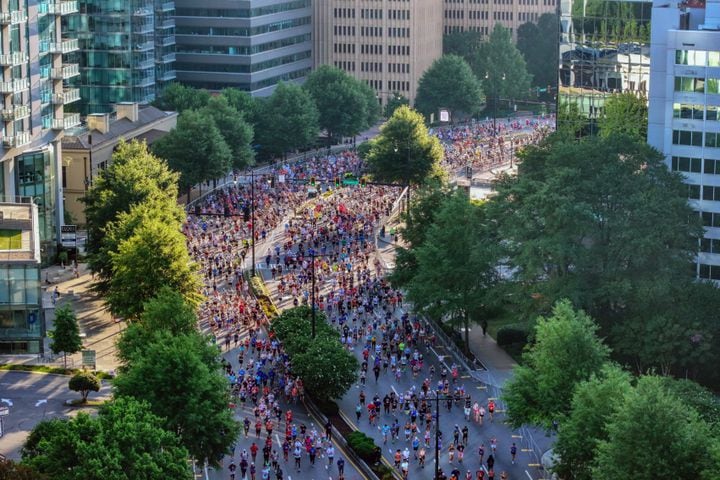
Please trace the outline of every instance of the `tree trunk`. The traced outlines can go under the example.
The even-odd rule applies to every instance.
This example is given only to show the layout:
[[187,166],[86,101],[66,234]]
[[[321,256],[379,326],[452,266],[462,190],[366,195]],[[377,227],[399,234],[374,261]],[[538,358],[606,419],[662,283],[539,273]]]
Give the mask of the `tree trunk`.
[[64,368],[67,369],[67,357],[65,352],[63,352],[64,358]]

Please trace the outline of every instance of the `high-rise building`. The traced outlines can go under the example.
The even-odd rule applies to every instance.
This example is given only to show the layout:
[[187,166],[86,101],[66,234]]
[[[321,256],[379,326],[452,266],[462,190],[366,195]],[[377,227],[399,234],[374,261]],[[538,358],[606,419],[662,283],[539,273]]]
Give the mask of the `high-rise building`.
[[689,205],[701,216],[706,231],[697,258],[696,275],[705,279],[720,280],[720,0],[708,0],[706,8],[704,1],[684,2],[670,1],[656,2],[652,15],[651,76],[648,119],[648,143],[663,153],[669,169],[682,173],[688,186]]
[[312,69],[312,11],[311,0],[216,0],[206,3],[193,0],[175,0],[176,12],[177,61],[175,66],[178,80],[184,84],[215,91],[228,87],[238,88],[257,96],[270,95],[279,81],[301,81]]
[[475,31],[487,36],[498,23],[511,31],[513,38],[517,39],[517,28],[525,22],[536,22],[541,15],[547,13],[556,13],[558,0],[444,0],[443,33],[448,34],[456,32]]
[[73,104],[80,99],[79,91],[68,84],[79,72],[77,64],[64,62],[63,57],[78,49],[78,40],[65,38],[61,33],[61,18],[78,12],[77,1],[39,0],[28,1],[2,0],[0,5],[0,67],[3,73],[0,82],[2,133],[2,143],[0,151],[0,200],[15,203],[18,197],[30,198],[38,209],[38,231],[44,258],[52,258],[60,237],[59,231],[63,218],[61,172],[60,164],[61,152],[60,138],[64,129],[80,124],[79,114],[65,112],[65,106]]
[[79,110],[83,115],[112,112],[114,104],[125,102],[149,103],[153,100],[165,84],[174,79],[174,35],[173,2],[157,0],[78,0],[80,13],[64,20],[63,31],[67,37],[77,39],[80,49],[68,57],[80,66],[80,75],[71,82],[80,90],[81,100]]
[[443,3],[438,0],[325,0],[314,2],[314,36],[313,41],[315,66],[327,64],[340,68],[356,78],[366,81],[378,94],[380,100],[384,105],[389,97],[398,93],[414,102],[418,80],[432,62],[442,55],[442,35]]
[[[650,20],[652,8],[652,2],[629,0],[560,0],[560,24],[558,102],[558,112],[562,112],[563,105],[574,105],[588,121],[585,133],[594,133],[597,127],[596,120],[602,115],[605,99],[613,93],[630,92],[646,97],[649,86],[650,58]],[[562,123],[562,115],[558,114],[558,122]]]

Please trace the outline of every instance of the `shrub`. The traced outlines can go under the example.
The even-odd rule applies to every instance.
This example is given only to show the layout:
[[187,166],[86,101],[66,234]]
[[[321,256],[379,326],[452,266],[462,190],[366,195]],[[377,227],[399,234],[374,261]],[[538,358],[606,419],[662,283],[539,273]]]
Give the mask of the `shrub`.
[[81,371],[77,373],[70,378],[69,383],[69,389],[73,391],[80,392],[82,396],[82,401],[86,402],[90,391],[98,392],[101,386],[100,381],[97,377],[90,372]]
[[351,449],[362,459],[371,465],[379,462],[381,458],[381,449],[377,446],[372,438],[359,431],[354,431],[349,434],[346,439]]
[[526,325],[522,324],[511,324],[501,327],[498,331],[496,340],[499,346],[505,347],[514,344],[526,344],[528,341],[529,332]]
[[315,404],[322,413],[328,417],[335,416],[339,414],[339,408],[336,402],[329,399],[323,398],[316,399],[314,396],[313,400]]

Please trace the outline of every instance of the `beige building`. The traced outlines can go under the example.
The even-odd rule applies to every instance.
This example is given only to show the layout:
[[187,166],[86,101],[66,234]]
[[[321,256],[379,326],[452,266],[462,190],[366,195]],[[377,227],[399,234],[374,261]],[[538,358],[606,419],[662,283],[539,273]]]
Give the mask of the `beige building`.
[[529,21],[536,22],[543,13],[556,13],[558,0],[444,0],[443,33],[447,34],[455,32],[476,31],[488,36],[497,22],[511,30],[514,40],[517,40],[517,30],[520,25]]
[[133,103],[117,104],[115,113],[93,114],[86,116],[87,126],[66,132],[62,140],[62,175],[65,209],[73,216],[73,221],[79,225],[85,225],[84,205],[79,199],[83,197],[100,170],[105,169],[110,163],[112,154],[120,141],[136,139],[146,141],[149,145],[166,134],[176,126],[178,113],[174,112],[164,112],[152,106]]
[[314,66],[333,65],[366,82],[375,89],[383,106],[392,94],[397,92],[414,102],[418,80],[431,63],[442,55],[442,33],[443,5],[442,0],[323,0],[314,2]]

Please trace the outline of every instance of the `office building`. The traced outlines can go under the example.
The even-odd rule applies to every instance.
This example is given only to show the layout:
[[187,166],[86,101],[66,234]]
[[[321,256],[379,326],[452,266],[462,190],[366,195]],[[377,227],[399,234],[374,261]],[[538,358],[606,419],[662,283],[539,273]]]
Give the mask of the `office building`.
[[689,203],[702,219],[706,231],[697,258],[696,273],[699,278],[720,281],[720,0],[708,0],[706,7],[703,2],[684,3],[672,2],[656,2],[652,15],[651,75],[649,105],[648,143],[662,152],[669,169],[682,173],[688,186]]
[[475,31],[487,36],[498,23],[512,32],[513,39],[517,39],[517,31],[519,26],[527,22],[536,22],[541,15],[547,13],[556,13],[558,0],[443,0],[444,4],[443,23],[443,33],[448,34],[456,32]]
[[79,65],[80,74],[70,82],[80,91],[81,99],[79,110],[82,115],[113,112],[113,104],[124,102],[150,103],[166,84],[174,79],[174,6],[172,1],[150,0],[79,0],[79,14],[69,17],[63,21],[63,31],[67,37],[77,39],[80,49],[69,56],[70,60]]
[[443,2],[437,0],[327,0],[314,2],[314,33],[313,42],[315,66],[324,65],[333,65],[366,82],[375,89],[382,104],[386,103],[389,96],[398,93],[414,101],[419,79],[432,62],[442,55]]
[[38,231],[44,260],[53,257],[60,237],[60,228],[63,218],[60,166],[61,147],[60,140],[63,130],[79,124],[79,115],[65,111],[65,107],[79,101],[79,91],[68,84],[78,73],[78,64],[65,62],[63,57],[78,49],[78,40],[63,37],[61,33],[61,18],[77,14],[77,2],[50,0],[25,2],[3,0],[0,4],[0,67],[3,73],[0,82],[2,133],[2,143],[0,151],[0,200],[13,203],[17,197],[30,197],[38,209]]
[[279,81],[301,81],[309,74],[312,67],[312,11],[311,0],[216,0],[210,2],[198,2],[194,0],[175,0],[175,13],[177,49],[177,81],[190,86],[216,91],[229,87],[234,87],[248,92],[255,96],[270,95]]
[[45,335],[42,307],[40,246],[38,215],[38,207],[31,197],[17,197],[13,202],[0,201],[0,290],[0,354],[39,354],[43,352],[43,339]]
[[136,139],[145,142],[150,145],[176,127],[178,114],[174,112],[165,112],[149,105],[139,105],[135,103],[117,104],[115,113],[92,114],[87,116],[87,125],[66,131],[62,141],[62,167],[65,208],[75,224],[82,226],[86,225],[85,206],[80,200],[92,185],[99,172],[109,166],[113,152],[121,140],[129,141]]
[[594,134],[597,130],[596,120],[602,115],[605,99],[613,93],[630,92],[647,98],[650,81],[650,21],[652,10],[652,2],[616,0],[560,0],[559,76],[557,102],[559,113],[565,104],[575,105],[580,113],[587,118],[586,134]]

